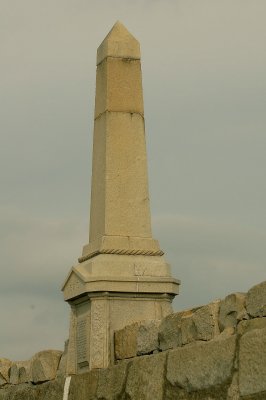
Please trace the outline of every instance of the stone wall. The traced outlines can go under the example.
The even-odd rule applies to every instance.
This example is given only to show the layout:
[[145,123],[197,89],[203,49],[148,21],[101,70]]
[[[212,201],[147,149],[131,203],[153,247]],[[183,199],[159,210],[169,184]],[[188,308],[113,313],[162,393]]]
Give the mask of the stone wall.
[[[160,321],[156,320],[144,321],[130,325],[115,333],[115,349],[116,365],[106,369],[94,370],[85,374],[72,376],[69,389],[65,394],[64,399],[73,400],[142,400],[169,400],[173,399],[194,400],[240,400],[266,399],[266,281],[253,287],[246,293],[235,293],[204,306],[172,314]],[[0,400],[8,400],[63,399],[65,380],[65,353],[53,351],[39,352],[30,361],[13,363],[8,360],[0,359]]]

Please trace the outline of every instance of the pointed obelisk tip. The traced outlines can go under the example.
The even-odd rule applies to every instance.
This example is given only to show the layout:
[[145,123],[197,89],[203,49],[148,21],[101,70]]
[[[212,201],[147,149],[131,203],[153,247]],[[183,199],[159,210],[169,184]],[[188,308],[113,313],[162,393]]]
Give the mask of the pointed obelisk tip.
[[123,58],[132,59],[140,59],[140,46],[138,41],[134,37],[120,21],[117,21],[112,28],[103,41],[99,47],[97,51],[97,65],[103,61],[107,57]]

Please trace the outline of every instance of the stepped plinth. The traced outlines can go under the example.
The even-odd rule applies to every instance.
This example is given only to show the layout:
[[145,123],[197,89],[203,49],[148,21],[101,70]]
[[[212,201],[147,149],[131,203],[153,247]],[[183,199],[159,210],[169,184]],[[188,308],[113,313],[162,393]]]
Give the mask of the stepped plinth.
[[179,281],[172,278],[169,266],[164,258],[158,242],[152,236],[148,188],[143,99],[139,42],[118,21],[99,47],[97,53],[97,66],[91,196],[89,243],[83,247],[83,251],[78,264],[71,269],[63,287],[64,297],[71,307],[71,314],[68,356],[68,374],[82,373],[89,369],[103,368],[113,363],[113,332],[135,321],[151,319],[160,319],[172,312],[171,301],[178,292]]

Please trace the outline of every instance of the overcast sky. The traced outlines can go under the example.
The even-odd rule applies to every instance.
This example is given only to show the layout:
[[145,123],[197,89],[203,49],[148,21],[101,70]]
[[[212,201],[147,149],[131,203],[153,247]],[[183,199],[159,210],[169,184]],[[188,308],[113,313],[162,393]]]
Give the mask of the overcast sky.
[[88,231],[96,49],[116,21],[120,19],[141,43],[150,191],[153,231],[172,266],[173,275],[182,281],[179,295],[174,303],[175,311],[205,303],[235,291],[245,291],[266,278],[266,189],[265,184],[266,154],[266,0],[0,0],[0,140],[0,179],[1,187],[0,210],[0,244],[1,266],[0,293],[0,358],[25,359],[40,350],[50,348],[62,349],[64,341],[68,337],[69,307],[63,300],[60,288],[70,268],[81,254],[82,246],[88,242]]

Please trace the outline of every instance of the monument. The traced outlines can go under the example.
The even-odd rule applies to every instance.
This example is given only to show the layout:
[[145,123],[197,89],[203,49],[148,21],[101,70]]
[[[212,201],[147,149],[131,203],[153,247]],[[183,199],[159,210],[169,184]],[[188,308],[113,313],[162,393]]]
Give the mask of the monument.
[[97,53],[97,67],[92,172],[89,243],[83,247],[83,251],[78,263],[71,270],[63,286],[64,299],[71,305],[71,314],[69,338],[67,368],[67,374],[77,374],[96,368],[104,368],[114,362],[114,331],[134,322],[143,320],[160,319],[172,312],[171,302],[178,292],[179,282],[171,276],[170,268],[164,258],[158,242],[152,238],[148,187],[144,119],[144,114],[139,43],[120,22],[117,22],[99,47]]

